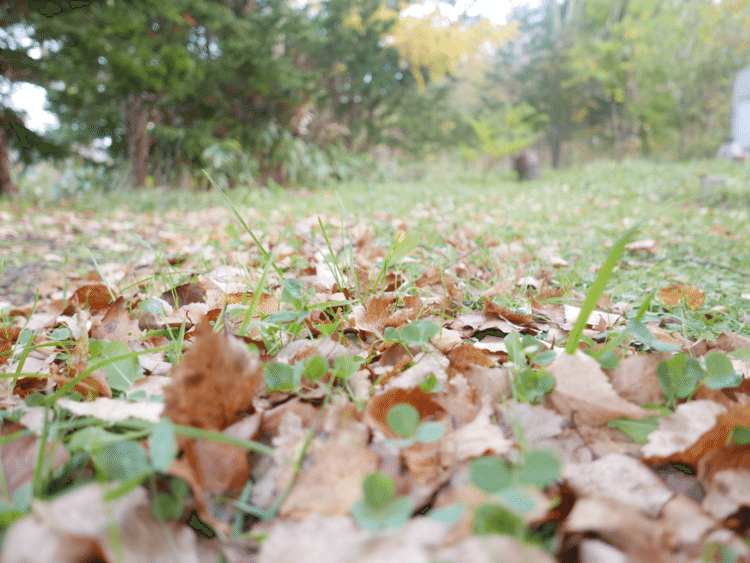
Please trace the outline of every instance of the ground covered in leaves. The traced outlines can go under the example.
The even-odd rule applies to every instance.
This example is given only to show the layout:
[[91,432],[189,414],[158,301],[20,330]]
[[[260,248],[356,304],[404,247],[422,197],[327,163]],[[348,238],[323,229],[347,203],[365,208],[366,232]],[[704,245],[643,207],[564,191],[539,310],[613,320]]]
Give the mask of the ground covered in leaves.
[[[672,165],[604,163],[528,185],[441,169],[418,180],[318,191],[235,191],[222,206],[219,194],[197,195],[180,207],[86,199],[44,210],[7,204],[0,211],[0,338],[3,561],[359,561],[750,561],[750,255],[750,174],[745,167],[708,163]],[[701,173],[719,179],[701,191]]]

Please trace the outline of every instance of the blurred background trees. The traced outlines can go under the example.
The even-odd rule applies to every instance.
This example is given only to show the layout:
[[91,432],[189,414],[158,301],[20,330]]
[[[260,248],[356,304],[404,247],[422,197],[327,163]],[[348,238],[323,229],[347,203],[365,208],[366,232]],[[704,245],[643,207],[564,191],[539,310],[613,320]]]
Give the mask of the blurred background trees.
[[[736,71],[750,64],[750,0],[675,2],[671,0],[546,0],[532,3],[515,2],[505,26],[466,13],[448,18],[436,5],[416,0],[124,0],[99,2],[19,0],[0,6],[0,193],[14,193],[19,164],[75,153],[86,160],[85,148],[96,142],[117,169],[128,169],[128,185],[193,185],[205,182],[200,172],[204,167],[226,186],[269,182],[318,184],[368,173],[370,156],[384,153],[421,158],[451,152],[468,162],[491,166],[507,155],[534,145],[549,165],[557,167],[597,156],[662,155],[679,158],[712,155],[729,130],[731,87]],[[44,87],[59,127],[42,134],[29,128],[10,96],[24,81]]]

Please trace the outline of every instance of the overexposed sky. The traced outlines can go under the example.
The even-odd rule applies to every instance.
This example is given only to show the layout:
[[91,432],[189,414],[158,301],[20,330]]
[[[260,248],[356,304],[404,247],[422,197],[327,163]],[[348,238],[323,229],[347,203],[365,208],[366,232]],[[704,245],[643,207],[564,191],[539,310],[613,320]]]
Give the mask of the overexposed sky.
[[[436,4],[440,4],[442,13],[452,20],[462,13],[467,12],[469,16],[482,15],[494,23],[503,24],[507,22],[507,18],[511,10],[511,0],[457,0],[454,7],[448,4],[442,3],[437,0],[424,0],[422,5],[412,5],[405,13],[416,16],[431,12],[435,9]],[[515,4],[520,3],[516,0]]]

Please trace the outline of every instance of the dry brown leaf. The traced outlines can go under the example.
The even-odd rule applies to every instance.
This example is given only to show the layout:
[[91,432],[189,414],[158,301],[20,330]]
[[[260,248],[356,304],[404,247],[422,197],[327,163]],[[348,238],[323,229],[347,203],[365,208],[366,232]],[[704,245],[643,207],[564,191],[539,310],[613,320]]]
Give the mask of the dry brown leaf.
[[364,531],[358,528],[350,518],[337,517],[329,518],[316,513],[301,522],[275,520],[261,547],[258,563],[353,563],[392,563],[398,561],[420,563],[432,560],[430,554],[433,549],[440,545],[447,530],[446,525],[424,517],[416,517],[400,528],[372,532]]
[[530,544],[521,542],[509,536],[469,536],[456,543],[441,547],[432,552],[430,561],[440,561],[448,563],[494,563],[500,561],[504,563],[554,563],[556,559],[538,547]]
[[92,324],[90,334],[92,338],[130,343],[139,339],[141,335],[138,320],[131,319],[127,306],[123,297],[119,296],[112,304],[107,307],[106,312],[103,318]]
[[609,372],[609,377],[616,392],[627,400],[637,404],[651,403],[656,404],[660,403],[664,394],[656,376],[656,368],[661,361],[673,357],[668,353],[650,353],[648,354],[638,354],[624,358],[619,363],[618,367]]
[[406,389],[394,387],[371,398],[365,410],[365,419],[370,426],[379,430],[389,438],[399,438],[399,436],[391,430],[386,419],[388,412],[396,405],[403,403],[413,406],[418,412],[421,420],[443,412],[443,408],[433,400],[430,394],[419,388]]
[[192,344],[172,373],[173,384],[165,389],[165,406],[164,415],[175,423],[207,429],[222,430],[234,422],[241,413],[251,408],[253,396],[264,383],[262,368],[259,358],[250,352],[242,340],[223,332],[214,333],[208,323],[202,323],[198,328]]
[[469,343],[461,344],[451,349],[447,356],[450,361],[452,368],[461,371],[471,366],[489,367],[493,365],[493,361],[480,349],[475,347]]
[[639,510],[650,517],[658,517],[663,507],[673,495],[672,491],[664,485],[663,481],[647,467],[639,461],[627,455],[610,453],[595,461],[581,464],[569,463],[564,465],[562,475],[572,489],[580,496],[591,496],[609,499],[618,503],[628,505]]
[[100,397],[92,401],[82,402],[70,400],[66,396],[57,400],[59,405],[77,416],[92,416],[112,423],[125,420],[129,418],[135,418],[155,422],[159,422],[164,409],[163,403],[143,400],[139,401],[134,401],[104,397]]
[[102,283],[92,283],[80,287],[76,290],[68,301],[66,310],[66,314],[70,314],[74,309],[74,307],[78,307],[86,309],[92,313],[96,313],[106,308],[111,304],[113,300],[108,287]]
[[700,546],[702,541],[706,540],[707,534],[717,527],[718,523],[704,511],[698,503],[681,494],[675,494],[663,507],[661,518],[669,532],[665,537],[666,547],[671,551],[676,551],[680,549],[684,549],[688,546]]
[[489,404],[480,410],[474,420],[455,430],[449,431],[440,441],[440,462],[443,467],[449,468],[455,465],[483,455],[505,455],[514,448],[515,442],[505,436],[502,428],[491,420],[492,410]]
[[[120,560],[135,563],[149,563],[155,561],[167,563],[198,563],[195,532],[190,528],[174,521],[161,523],[152,514],[145,488],[137,488],[113,500],[105,500],[106,491],[98,483],[90,483],[54,499],[50,502],[34,501],[31,514],[15,522],[6,533],[3,554],[3,563],[76,563],[95,560],[112,561]],[[119,541],[113,546],[112,537]]]
[[517,313],[514,311],[505,307],[500,306],[487,299],[484,299],[484,311],[488,313],[497,315],[516,325],[524,326],[532,324],[533,318],[531,315],[526,315]]
[[185,453],[184,459],[194,473],[196,482],[200,483],[202,491],[215,495],[230,491],[241,490],[250,477],[250,470],[247,450],[236,446],[209,440],[183,440],[181,448]]
[[658,558],[663,548],[661,542],[665,529],[664,525],[646,516],[635,508],[606,499],[585,497],[578,499],[563,525],[565,532],[573,534],[593,534],[624,552],[631,563],[659,563],[669,561]]
[[[686,403],[679,405],[673,414],[660,418],[658,428],[650,433],[648,441],[642,448],[643,455],[651,461],[664,461],[678,455],[682,460],[685,453],[693,448],[701,438],[716,426],[719,416],[727,412],[727,408],[715,402],[703,400]],[[691,455],[689,464],[694,465],[706,450],[702,446]],[[721,444],[726,442],[726,435]]]
[[[33,434],[18,436],[0,447],[0,458],[2,462],[3,477],[7,485],[7,491],[11,498],[18,487],[30,481],[34,476],[36,460],[39,453],[39,437]],[[49,441],[46,450],[47,459],[51,461],[51,470],[53,471],[68,461],[69,457],[67,450],[60,441]],[[17,432],[22,432],[25,428],[20,424],[14,422],[4,421],[2,427],[2,437],[6,437]]]
[[731,352],[740,349],[750,349],[750,338],[737,334],[731,331],[727,331],[722,333],[712,345],[726,352]]
[[659,299],[664,303],[670,306],[676,306],[680,301],[684,301],[688,308],[695,310],[703,305],[706,294],[695,287],[690,285],[673,285],[661,289],[659,293]]
[[714,474],[709,488],[702,504],[704,510],[719,520],[724,520],[743,507],[750,507],[750,469],[746,465],[744,468],[732,469],[726,469],[719,471]]
[[613,419],[626,416],[637,420],[654,413],[626,400],[617,394],[606,375],[601,369],[597,360],[577,350],[574,355],[562,353],[545,368],[555,377],[555,388],[547,395],[547,401],[559,412],[567,416],[574,415],[576,424],[585,424],[595,426],[603,426]]

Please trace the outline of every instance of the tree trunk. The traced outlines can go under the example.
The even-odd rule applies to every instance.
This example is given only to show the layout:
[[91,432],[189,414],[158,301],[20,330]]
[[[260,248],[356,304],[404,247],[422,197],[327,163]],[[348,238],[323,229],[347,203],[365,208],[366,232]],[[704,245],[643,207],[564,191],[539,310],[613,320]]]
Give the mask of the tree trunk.
[[12,182],[9,148],[6,141],[6,133],[3,127],[0,125],[0,197],[4,194],[11,195],[18,195],[18,187]]
[[128,157],[131,169],[130,170],[131,182],[134,187],[143,187],[146,182],[146,166],[149,145],[146,127],[148,114],[144,104],[143,94],[131,95],[127,99],[124,114],[124,118],[126,129],[126,137]]
[[560,169],[560,165],[562,144],[562,135],[558,127],[552,126],[548,134],[548,143],[550,148],[551,160],[551,167],[556,170]]

